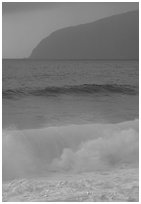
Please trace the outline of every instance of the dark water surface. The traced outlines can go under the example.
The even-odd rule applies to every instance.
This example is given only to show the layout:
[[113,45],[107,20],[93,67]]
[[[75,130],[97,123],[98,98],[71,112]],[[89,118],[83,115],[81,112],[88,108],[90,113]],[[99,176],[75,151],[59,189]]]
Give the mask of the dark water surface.
[[[134,61],[39,61],[17,60],[3,60],[3,137],[2,141],[3,153],[3,183],[13,179],[30,178],[39,178],[43,176],[48,177],[51,173],[52,177],[57,173],[62,173],[67,175],[69,173],[92,172],[98,172],[101,177],[103,171],[104,172],[108,170],[111,177],[111,184],[114,175],[111,170],[124,169],[129,180],[130,178],[129,170],[133,168],[138,169],[139,152],[138,115],[138,62]],[[119,178],[122,177],[119,170]],[[19,189],[17,182],[15,187]],[[14,192],[14,187],[10,190]],[[136,174],[136,180],[139,175]],[[25,191],[25,186],[23,192]]]
[[138,61],[42,61],[20,60],[3,60],[3,128],[16,128],[25,129],[36,128],[46,126],[69,124],[92,123],[94,122],[111,123],[119,122],[129,120],[133,120],[138,117]]

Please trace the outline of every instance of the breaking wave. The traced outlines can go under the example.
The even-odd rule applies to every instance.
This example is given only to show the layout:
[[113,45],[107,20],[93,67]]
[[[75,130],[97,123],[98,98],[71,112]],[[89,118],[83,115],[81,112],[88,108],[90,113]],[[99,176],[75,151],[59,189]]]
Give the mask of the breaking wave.
[[42,175],[51,172],[65,172],[71,171],[74,172],[82,172],[102,170],[109,169],[121,166],[121,165],[138,166],[139,160],[139,144],[138,123],[138,119],[133,121],[125,122],[117,124],[101,124],[79,125],[73,125],[58,127],[51,127],[34,130],[3,130],[3,180],[25,177],[36,175]]
[[101,93],[99,94],[118,93],[130,95],[136,95],[138,92],[138,87],[129,85],[125,85],[109,84],[100,85],[96,84],[83,84],[81,85],[66,86],[60,87],[55,87],[55,86],[43,88],[37,88],[35,89],[27,88],[11,89],[3,90],[2,94],[3,98],[10,99],[17,97],[28,96],[26,95],[41,96],[55,96],[61,94],[96,94]]

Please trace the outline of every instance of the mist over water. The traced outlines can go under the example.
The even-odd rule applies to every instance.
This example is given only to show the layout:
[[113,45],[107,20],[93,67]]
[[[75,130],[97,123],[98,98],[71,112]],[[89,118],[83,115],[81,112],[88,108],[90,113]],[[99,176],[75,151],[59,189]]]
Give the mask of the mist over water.
[[138,61],[132,61],[58,61],[39,61],[17,60],[3,60],[3,143],[2,147],[3,155],[3,181],[4,183],[13,179],[30,178],[39,178],[43,176],[49,176],[57,173],[70,174],[68,173],[77,174],[81,172],[98,172],[120,168],[127,168],[138,167],[139,148],[138,143],[139,138],[138,123]]
[[[5,202],[80,202],[114,202],[124,201],[132,202],[139,201],[139,71],[138,48],[138,10],[137,10],[99,20],[93,23],[64,28],[58,31],[51,33],[49,37],[43,39],[32,52],[29,58],[21,59],[2,59],[2,65],[2,168],[2,201]],[[9,12],[5,20],[9,18],[10,20],[7,28],[14,28],[14,22],[18,23],[16,16],[25,17],[24,3],[17,11]],[[33,13],[39,18],[41,17],[36,7]],[[104,7],[100,2],[97,8],[105,9],[111,6]],[[15,29],[9,33],[12,38],[12,33],[16,35]],[[16,4],[11,3],[11,8],[16,8]],[[58,16],[59,7],[54,7]],[[53,20],[52,6],[50,12]],[[32,16],[32,12],[28,9],[28,13]],[[14,49],[19,50],[17,46],[18,42]],[[13,20],[8,17],[14,16]],[[41,24],[39,31],[44,24]],[[67,9],[66,4],[63,9]],[[23,33],[25,36],[26,28]],[[81,8],[77,13],[81,12]],[[52,49],[47,49],[51,46]]]
[[138,120],[127,122],[116,124],[101,124],[79,125],[72,125],[61,127],[51,127],[42,129],[30,130],[3,130],[3,179],[4,181],[17,178],[22,178],[24,177],[48,175],[52,172],[84,172],[101,170],[102,171],[123,166],[133,167],[138,166],[139,149]]

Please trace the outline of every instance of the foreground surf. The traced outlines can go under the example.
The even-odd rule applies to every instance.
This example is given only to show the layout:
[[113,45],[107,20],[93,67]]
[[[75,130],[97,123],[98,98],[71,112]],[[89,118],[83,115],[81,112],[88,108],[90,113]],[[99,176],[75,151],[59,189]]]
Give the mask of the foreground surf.
[[125,122],[117,124],[101,124],[79,125],[73,125],[58,127],[52,127],[40,129],[26,130],[18,131],[20,130],[3,130],[3,180],[6,180],[37,175],[47,174],[50,172],[84,172],[102,170],[109,170],[124,165],[129,166],[138,166],[139,152],[139,148],[138,119],[133,121]]

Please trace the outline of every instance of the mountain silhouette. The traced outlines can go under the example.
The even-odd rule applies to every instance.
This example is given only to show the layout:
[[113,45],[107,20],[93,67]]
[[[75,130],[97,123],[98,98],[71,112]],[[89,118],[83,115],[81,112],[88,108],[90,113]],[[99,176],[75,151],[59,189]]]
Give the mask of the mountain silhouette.
[[42,40],[33,50],[31,54],[30,58],[35,59],[66,59],[64,60],[71,59],[105,59],[138,59],[139,55],[139,11],[132,11],[125,13],[116,15],[104,18],[91,23],[83,24],[77,26],[69,27],[58,30],[54,32],[49,36]]

